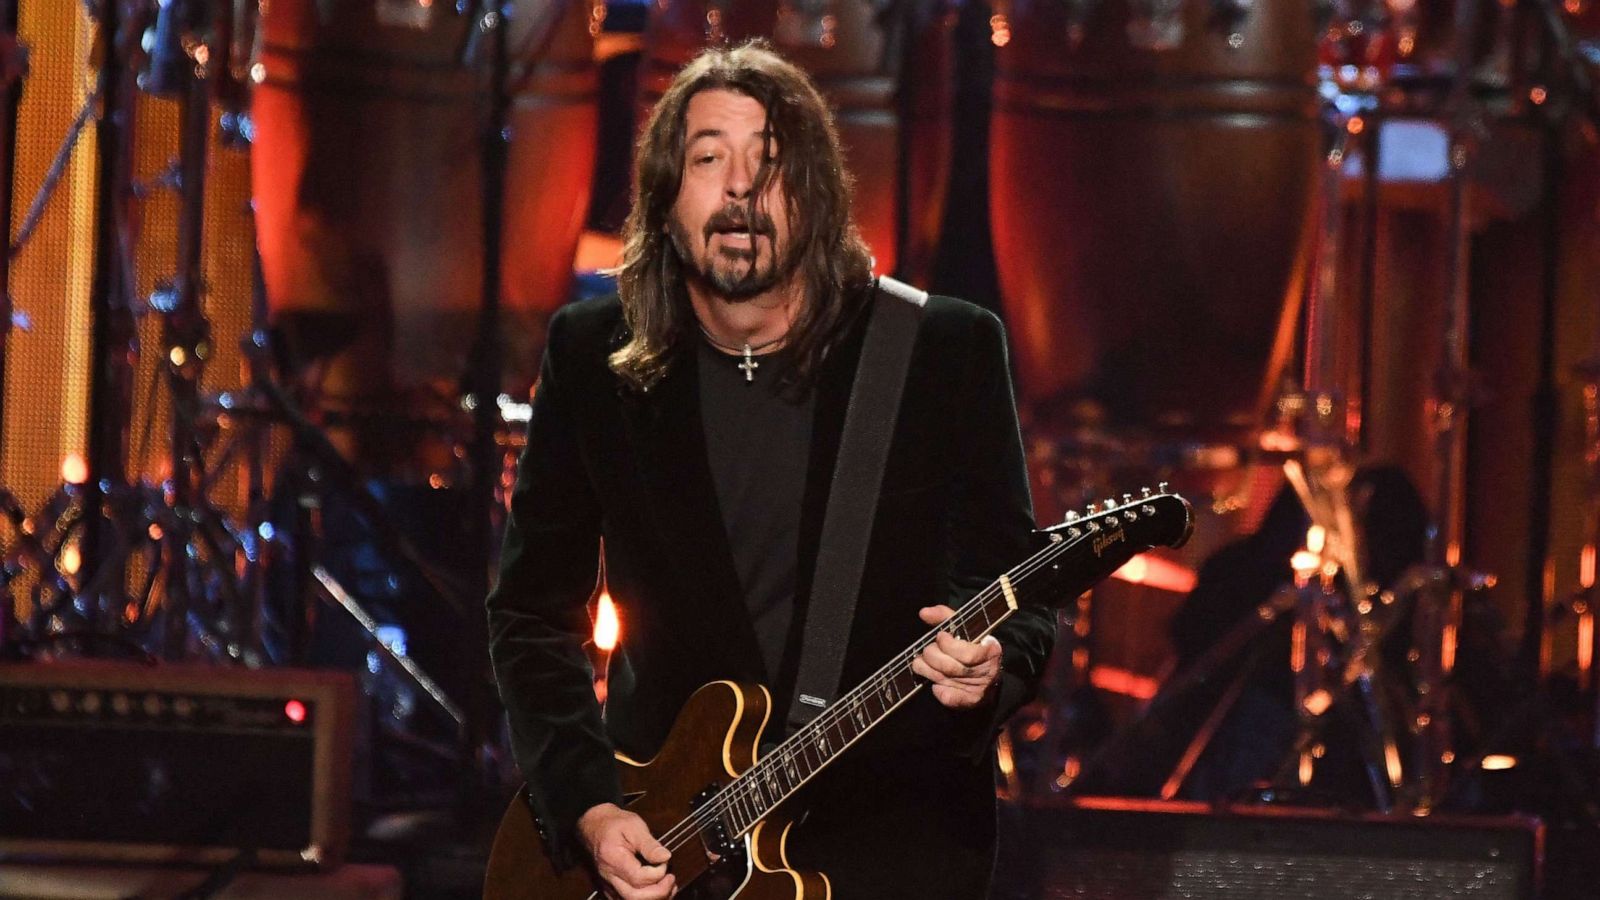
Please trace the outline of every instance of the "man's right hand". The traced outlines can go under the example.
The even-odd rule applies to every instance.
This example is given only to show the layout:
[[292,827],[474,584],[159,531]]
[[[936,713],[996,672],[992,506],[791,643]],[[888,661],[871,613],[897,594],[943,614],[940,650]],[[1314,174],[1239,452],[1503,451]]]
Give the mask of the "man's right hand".
[[606,886],[608,895],[623,900],[663,900],[676,894],[675,878],[667,871],[671,853],[653,837],[642,818],[610,802],[591,807],[578,818],[577,833],[589,851]]

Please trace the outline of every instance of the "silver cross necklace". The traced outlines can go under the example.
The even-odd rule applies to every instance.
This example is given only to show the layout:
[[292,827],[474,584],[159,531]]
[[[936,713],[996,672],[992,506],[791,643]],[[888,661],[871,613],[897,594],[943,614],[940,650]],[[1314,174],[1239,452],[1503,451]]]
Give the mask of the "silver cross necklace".
[[702,324],[696,323],[705,339],[714,346],[729,353],[742,354],[742,360],[737,367],[743,371],[747,383],[752,383],[755,369],[760,365],[753,354],[781,341],[787,335],[782,335],[757,345],[753,346],[747,341],[743,343],[742,347],[735,347],[722,343],[709,333]]

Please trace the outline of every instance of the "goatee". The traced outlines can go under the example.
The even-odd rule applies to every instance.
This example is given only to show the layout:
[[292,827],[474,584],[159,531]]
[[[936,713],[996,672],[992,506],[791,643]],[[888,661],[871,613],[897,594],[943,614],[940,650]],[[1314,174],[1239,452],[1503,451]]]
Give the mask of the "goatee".
[[747,226],[750,234],[751,248],[747,250],[728,249],[710,250],[710,237],[723,229],[745,226],[746,220],[742,208],[728,207],[711,218],[704,229],[706,252],[705,258],[695,256],[688,232],[675,217],[669,219],[669,236],[681,262],[704,281],[715,292],[729,302],[738,303],[750,300],[776,287],[781,279],[775,249],[765,268],[758,267],[757,236],[766,235],[774,246],[770,218],[758,214],[754,223]]

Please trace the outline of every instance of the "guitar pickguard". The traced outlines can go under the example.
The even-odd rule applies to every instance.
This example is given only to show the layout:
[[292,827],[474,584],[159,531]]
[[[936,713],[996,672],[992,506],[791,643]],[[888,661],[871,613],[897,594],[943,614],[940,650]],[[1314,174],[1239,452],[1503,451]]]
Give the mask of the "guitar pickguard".
[[747,839],[741,839],[735,851],[721,858],[707,871],[681,890],[676,896],[680,900],[732,900],[740,895],[749,883],[753,868]]

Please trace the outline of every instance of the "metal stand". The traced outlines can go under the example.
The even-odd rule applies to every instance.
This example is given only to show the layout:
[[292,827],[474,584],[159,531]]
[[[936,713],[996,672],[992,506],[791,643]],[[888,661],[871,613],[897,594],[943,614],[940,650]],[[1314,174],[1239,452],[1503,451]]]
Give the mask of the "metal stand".
[[[500,478],[497,403],[502,381],[502,352],[499,338],[505,187],[509,149],[509,114],[511,102],[509,79],[508,25],[498,0],[485,0],[478,28],[488,36],[490,104],[484,130],[481,162],[483,270],[478,334],[471,353],[462,388],[473,414],[468,530],[482,554],[470,590],[475,598],[487,595],[496,555],[493,538],[496,489]],[[469,642],[469,658],[482,664],[473,667],[485,674],[469,680],[462,779],[464,801],[475,783],[473,768],[476,752],[488,743],[492,730],[493,689],[487,680],[487,627],[484,615],[464,615],[466,627],[462,638]]]

